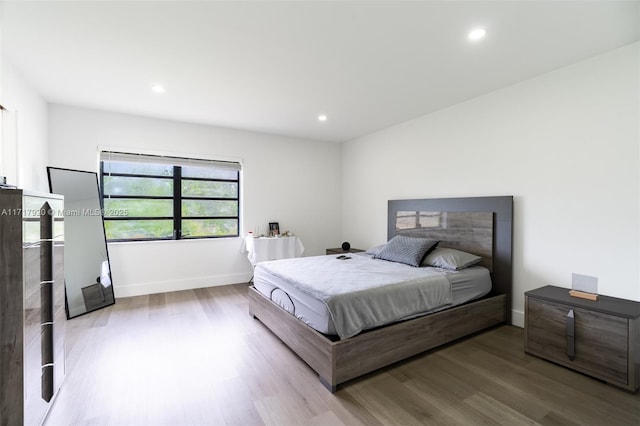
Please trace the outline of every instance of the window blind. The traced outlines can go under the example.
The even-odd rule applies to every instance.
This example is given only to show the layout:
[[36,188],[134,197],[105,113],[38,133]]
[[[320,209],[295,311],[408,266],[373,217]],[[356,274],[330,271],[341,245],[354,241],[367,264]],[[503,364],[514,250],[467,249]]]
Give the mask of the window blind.
[[183,157],[143,154],[127,153],[112,151],[100,151],[100,161],[115,162],[130,162],[150,164],[158,164],[178,166],[182,166],[213,167],[239,171],[241,170],[241,164],[238,162],[202,159]]

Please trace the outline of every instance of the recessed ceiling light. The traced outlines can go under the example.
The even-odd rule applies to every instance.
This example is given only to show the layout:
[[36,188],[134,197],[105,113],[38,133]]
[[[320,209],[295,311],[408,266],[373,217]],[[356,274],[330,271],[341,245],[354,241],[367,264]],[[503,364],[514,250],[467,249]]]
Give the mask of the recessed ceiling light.
[[156,93],[164,93],[165,91],[164,87],[162,85],[158,84],[155,84],[151,86],[151,90]]
[[475,41],[484,38],[486,34],[486,30],[483,28],[476,28],[469,32],[468,36],[469,40]]
[[325,122],[323,121],[327,121],[328,116],[324,114],[320,114],[319,116],[318,114],[318,121]]

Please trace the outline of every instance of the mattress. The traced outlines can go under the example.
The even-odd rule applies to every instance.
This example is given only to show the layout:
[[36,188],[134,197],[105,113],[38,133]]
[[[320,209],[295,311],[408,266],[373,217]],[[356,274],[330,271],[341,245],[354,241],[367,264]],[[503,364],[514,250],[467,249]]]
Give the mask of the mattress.
[[[331,335],[337,334],[330,312],[326,304],[312,295],[297,288],[285,279],[270,273],[262,268],[256,268],[254,278],[254,287],[263,295],[314,329],[324,334]],[[448,306],[414,314],[401,319],[405,320],[452,307],[480,298],[490,292],[492,287],[489,269],[479,266],[473,266],[460,271],[447,271],[445,275],[451,285],[452,302]]]

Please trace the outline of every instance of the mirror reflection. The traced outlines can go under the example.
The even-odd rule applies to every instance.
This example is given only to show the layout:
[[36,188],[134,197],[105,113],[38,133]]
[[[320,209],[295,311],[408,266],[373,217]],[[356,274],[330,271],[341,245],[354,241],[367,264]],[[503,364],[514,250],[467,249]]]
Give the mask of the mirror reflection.
[[48,167],[49,186],[52,193],[64,195],[65,232],[64,268],[67,310],[67,318],[72,318],[115,303],[101,205],[97,173],[77,170]]

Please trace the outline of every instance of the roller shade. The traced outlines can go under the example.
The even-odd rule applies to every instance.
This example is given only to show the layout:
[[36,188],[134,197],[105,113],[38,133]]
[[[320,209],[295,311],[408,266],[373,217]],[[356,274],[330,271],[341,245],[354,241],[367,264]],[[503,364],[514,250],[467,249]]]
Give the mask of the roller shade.
[[183,166],[212,167],[240,171],[242,165],[238,162],[203,159],[199,159],[183,157],[128,153],[109,151],[100,151],[100,161],[111,162],[128,162],[150,164],[157,164],[177,166]]

